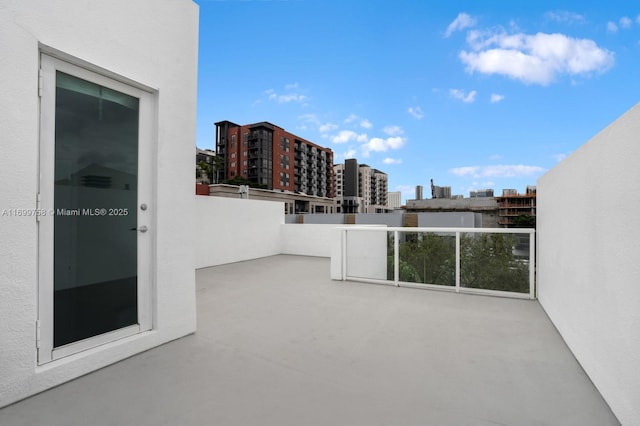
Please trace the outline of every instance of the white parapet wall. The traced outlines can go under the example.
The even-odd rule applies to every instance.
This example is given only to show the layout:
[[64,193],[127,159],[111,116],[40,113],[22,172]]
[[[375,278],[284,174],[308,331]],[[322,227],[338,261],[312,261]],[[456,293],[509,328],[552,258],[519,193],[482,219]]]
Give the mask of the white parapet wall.
[[[53,271],[39,269],[39,248],[48,241],[38,240],[39,226],[34,215],[1,215],[0,220],[2,243],[0,249],[0,407],[34,394],[158,345],[193,332],[196,326],[194,254],[192,247],[194,206],[193,182],[196,111],[198,40],[198,6],[190,0],[160,1],[155,0],[90,2],[82,0],[1,1],[0,10],[0,126],[2,137],[2,154],[0,158],[0,211],[16,209],[27,211],[35,210],[41,172],[39,75],[41,54],[101,75],[107,79],[146,87],[155,104],[145,137],[152,138],[153,152],[143,158],[150,164],[147,182],[152,181],[153,193],[148,201],[149,237],[153,239],[153,248],[147,251],[151,260],[142,265],[153,278],[152,329],[44,364],[38,364],[38,324],[51,319],[38,317],[39,282],[53,276]],[[43,82],[43,92],[51,93],[51,86]]]
[[345,225],[327,224],[286,224],[281,226],[281,253],[286,254],[325,257],[331,257],[331,246],[335,237],[334,230],[339,226]]
[[636,184],[640,175],[640,104],[634,107],[539,179],[537,186],[538,278],[538,299],[576,357],[623,425],[640,425],[640,245],[637,232],[640,203]]
[[281,229],[284,225],[284,203],[249,199],[238,199],[210,196],[196,196],[196,236],[195,240],[196,260],[196,268],[202,268],[280,254],[282,252]]

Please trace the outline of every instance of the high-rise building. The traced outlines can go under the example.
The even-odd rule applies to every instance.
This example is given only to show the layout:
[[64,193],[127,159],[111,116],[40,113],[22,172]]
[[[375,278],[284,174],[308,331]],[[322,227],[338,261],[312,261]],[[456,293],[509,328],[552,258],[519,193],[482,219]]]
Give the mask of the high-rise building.
[[415,188],[415,199],[418,200],[422,200],[423,198],[423,186],[421,185],[417,185]]
[[227,121],[216,122],[216,154],[223,159],[222,164],[218,171],[218,181],[221,182],[239,177],[265,189],[288,190],[294,192],[323,197],[333,198],[333,153],[331,149],[322,147],[293,134],[269,122],[240,125]]
[[393,192],[388,192],[387,195],[387,207],[393,209],[400,208],[401,206],[401,192],[399,191],[395,191]]
[[440,186],[434,185],[433,179],[431,179],[431,186],[432,198],[435,199],[451,199],[451,187],[449,186]]
[[470,191],[470,198],[489,198],[494,197],[494,190],[492,189],[477,189],[479,190]]
[[334,165],[334,174],[336,185],[336,212],[341,213],[376,213],[388,210],[387,204],[388,178],[387,174],[364,164],[359,165],[356,159],[347,159],[344,164],[340,164]]

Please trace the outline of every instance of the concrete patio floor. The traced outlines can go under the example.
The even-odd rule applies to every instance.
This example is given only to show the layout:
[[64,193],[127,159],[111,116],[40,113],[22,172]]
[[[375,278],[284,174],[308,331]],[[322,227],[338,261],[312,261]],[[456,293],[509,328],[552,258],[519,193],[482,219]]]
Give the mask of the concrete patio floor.
[[0,410],[0,425],[454,425],[615,425],[619,423],[562,340],[537,301],[507,299],[329,280],[329,259],[284,255],[197,270],[198,332],[133,357]]

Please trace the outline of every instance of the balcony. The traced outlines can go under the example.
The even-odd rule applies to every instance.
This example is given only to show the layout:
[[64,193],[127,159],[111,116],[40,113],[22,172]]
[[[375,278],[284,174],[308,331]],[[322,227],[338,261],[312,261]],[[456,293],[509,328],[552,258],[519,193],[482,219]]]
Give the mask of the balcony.
[[0,410],[0,425],[51,425],[84,424],[90,418],[93,425],[122,424],[152,425],[163,424],[211,424],[228,425],[287,424],[322,425],[333,424],[372,425],[391,424],[478,425],[511,424],[614,425],[619,424],[537,302],[333,281],[328,278],[329,259],[315,257],[281,255],[197,270],[198,333],[143,353]]

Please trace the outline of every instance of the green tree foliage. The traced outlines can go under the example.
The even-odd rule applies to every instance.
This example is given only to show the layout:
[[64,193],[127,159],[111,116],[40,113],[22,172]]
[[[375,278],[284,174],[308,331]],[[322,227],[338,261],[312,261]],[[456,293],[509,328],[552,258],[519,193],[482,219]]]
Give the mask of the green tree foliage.
[[[515,256],[514,252],[517,241],[516,236],[509,234],[469,234],[461,234],[461,283],[462,287],[518,292],[528,292],[528,265],[526,261]],[[449,235],[407,233],[399,246],[399,279],[404,282],[434,284],[449,286],[455,286],[455,236]],[[391,233],[388,240],[387,279],[394,280],[394,259],[393,238]]]
[[202,178],[206,175],[206,181],[208,182],[212,182],[213,180],[213,174],[211,165],[204,161],[201,161],[196,164],[196,178]]
[[534,216],[524,214],[518,216],[513,219],[513,223],[514,227],[523,228],[535,228],[536,226],[536,217]]
[[528,273],[528,264],[523,259],[519,259],[513,254],[517,241],[516,236],[511,234],[462,234],[461,239],[461,285],[465,287],[516,292],[529,292]]
[[[400,280],[405,282],[434,284],[451,286],[455,285],[455,237],[450,235],[422,234],[409,234],[404,234],[406,240],[399,245],[399,266]],[[393,253],[388,268],[389,279],[393,279]]]
[[249,187],[263,189],[267,189],[267,185],[254,183],[240,176],[235,176],[234,178],[228,179],[224,181],[225,184],[234,185],[248,185]]

